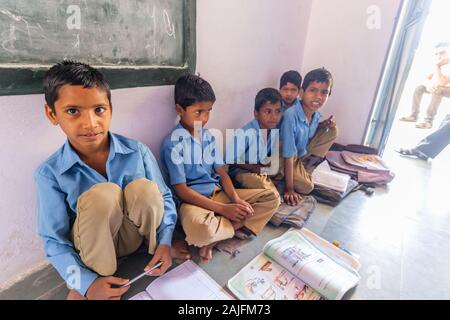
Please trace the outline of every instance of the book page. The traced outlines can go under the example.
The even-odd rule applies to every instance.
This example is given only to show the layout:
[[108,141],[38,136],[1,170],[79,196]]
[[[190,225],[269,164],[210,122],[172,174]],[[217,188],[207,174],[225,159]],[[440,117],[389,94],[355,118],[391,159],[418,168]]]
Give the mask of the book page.
[[349,175],[342,173],[332,171],[327,161],[325,160],[313,171],[311,176],[314,184],[317,185],[335,190],[341,192],[345,192],[347,189],[348,183],[351,178]]
[[302,281],[296,277],[290,272],[263,254],[260,254],[248,264],[237,274],[229,280],[228,287],[236,297],[242,300],[321,300],[323,297]]
[[190,260],[188,260],[180,265],[154,280],[146,289],[147,292],[153,300],[230,300],[231,298],[221,286],[216,282],[202,269]]
[[352,253],[352,255],[338,248],[333,244],[329,242],[312,232],[306,228],[298,229],[291,228],[289,231],[299,232],[318,249],[322,251],[326,255],[327,255],[331,258],[336,262],[346,267],[351,269],[357,273],[361,266],[358,256]]
[[341,299],[345,293],[359,282],[359,276],[350,269],[339,264],[318,249],[300,233],[293,231],[289,231],[280,237],[272,240],[267,243],[263,250],[266,255],[288,270],[297,277],[309,285],[328,299],[332,300]]

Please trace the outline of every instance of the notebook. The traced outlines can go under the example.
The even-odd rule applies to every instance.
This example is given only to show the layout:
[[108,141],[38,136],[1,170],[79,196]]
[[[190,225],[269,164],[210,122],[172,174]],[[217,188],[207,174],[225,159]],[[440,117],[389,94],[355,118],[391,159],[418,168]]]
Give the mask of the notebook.
[[312,176],[312,180],[314,184],[320,186],[324,187],[341,192],[345,192],[347,189],[349,180],[351,179],[350,175],[334,171],[330,167],[327,161],[325,160],[313,171]]
[[191,260],[188,260],[161,276],[157,278],[147,286],[146,290],[137,294],[128,300],[229,300],[233,299],[229,294],[202,269]]

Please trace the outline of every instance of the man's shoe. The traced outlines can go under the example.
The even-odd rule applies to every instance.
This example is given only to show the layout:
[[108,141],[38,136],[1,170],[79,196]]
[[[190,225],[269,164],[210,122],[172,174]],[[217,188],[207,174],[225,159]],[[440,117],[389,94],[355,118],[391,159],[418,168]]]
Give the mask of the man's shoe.
[[408,115],[410,116],[405,116],[400,118],[399,120],[401,121],[410,122],[416,122],[418,119],[419,118],[415,115]]
[[415,148],[408,149],[404,148],[401,148],[397,150],[394,150],[399,153],[399,154],[403,156],[415,158],[427,161],[429,157],[419,150],[418,150]]
[[433,125],[432,122],[426,121],[421,123],[416,124],[416,128],[423,129],[431,129]]

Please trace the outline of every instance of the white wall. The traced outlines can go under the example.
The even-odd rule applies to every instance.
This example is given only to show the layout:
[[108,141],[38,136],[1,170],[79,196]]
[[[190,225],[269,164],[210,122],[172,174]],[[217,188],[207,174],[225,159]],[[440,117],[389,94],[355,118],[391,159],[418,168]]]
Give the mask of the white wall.
[[[197,0],[197,39],[198,47],[197,70],[213,85],[218,99],[214,109],[209,127],[215,127],[221,129],[239,127],[252,117],[253,100],[257,90],[267,86],[278,86],[279,75],[288,69],[299,69],[302,61],[311,0]],[[1,143],[0,176],[0,288],[14,281],[17,277],[46,261],[41,242],[36,233],[35,191],[32,176],[34,169],[64,142],[63,134],[48,123],[43,114],[43,95],[27,95],[29,96],[0,97],[0,139]],[[112,97],[114,108],[112,130],[140,140],[148,144],[157,157],[161,140],[173,126],[175,115],[173,104],[173,86],[114,90]]]
[[[385,58],[399,5],[401,0],[313,0],[302,67],[302,77],[310,70],[325,66],[333,74],[335,82],[332,95],[327,105],[323,108],[323,112],[326,117],[333,114],[337,120],[340,131],[338,142],[346,144],[351,143],[361,143],[362,141]],[[368,16],[367,9],[372,5],[379,6],[381,15],[381,28],[377,30],[368,30],[367,25]]]

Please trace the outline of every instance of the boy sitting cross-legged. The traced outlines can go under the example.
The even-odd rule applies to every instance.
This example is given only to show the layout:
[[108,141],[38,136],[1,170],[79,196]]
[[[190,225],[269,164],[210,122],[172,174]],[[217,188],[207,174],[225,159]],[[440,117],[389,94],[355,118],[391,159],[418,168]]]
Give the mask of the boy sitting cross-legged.
[[187,243],[200,248],[199,253],[202,262],[208,262],[212,257],[212,249],[216,242],[233,237],[238,230],[239,234],[258,235],[270,219],[278,206],[278,198],[272,191],[261,189],[235,189],[224,167],[223,159],[214,138],[210,132],[203,128],[209,120],[209,116],[215,101],[215,95],[209,83],[200,77],[193,75],[185,75],[178,79],[175,86],[175,98],[176,112],[180,117],[180,121],[171,134],[166,137],[161,148],[161,158],[168,175],[175,194],[179,201],[179,218],[185,233]]
[[229,175],[238,187],[249,189],[271,189],[279,198],[279,193],[271,178],[276,175],[280,169],[279,156],[279,133],[277,127],[278,126],[282,115],[281,96],[277,90],[272,88],[266,88],[259,91],[255,97],[254,112],[254,119],[247,124],[241,129],[236,131],[233,144],[227,144],[227,163],[230,163]]
[[332,116],[325,121],[319,122],[320,116],[319,110],[324,107],[331,93],[333,85],[333,79],[331,73],[323,68],[319,68],[311,71],[306,75],[299,94],[301,102],[286,110],[283,116],[280,133],[282,156],[284,160],[284,168],[276,179],[284,179],[285,185],[284,199],[287,204],[292,205],[297,205],[302,199],[301,194],[308,194],[312,191],[314,187],[311,176],[311,171],[316,163],[324,157],[337,137],[338,131]]

